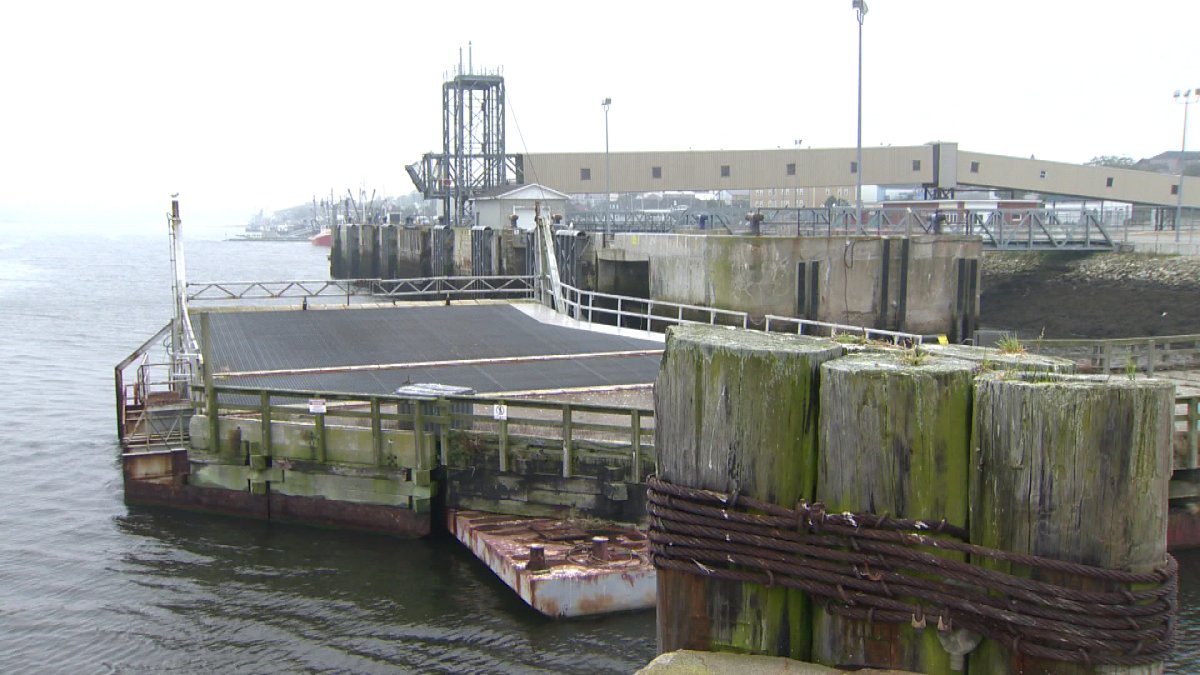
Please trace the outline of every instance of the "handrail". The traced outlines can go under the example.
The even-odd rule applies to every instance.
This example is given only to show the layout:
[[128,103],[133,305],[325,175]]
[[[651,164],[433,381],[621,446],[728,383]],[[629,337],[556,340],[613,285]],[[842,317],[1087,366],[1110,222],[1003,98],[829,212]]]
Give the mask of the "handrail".
[[1030,351],[1047,355],[1056,355],[1083,361],[1080,365],[1082,370],[1094,372],[1119,372],[1131,369],[1153,375],[1156,370],[1188,368],[1200,365],[1200,334],[1170,336],[1102,339],[1037,339],[1026,345]]
[[523,275],[431,277],[403,279],[378,279],[246,281],[188,282],[188,301],[206,302],[240,300],[263,300],[367,297],[390,299],[429,296],[441,297],[448,293],[458,296],[493,294],[528,297],[534,293],[534,277]]
[[1185,423],[1185,449],[1182,466],[1177,466],[1173,468],[1187,470],[1200,469],[1200,394],[1191,396],[1177,396],[1175,404],[1185,406],[1185,411],[1181,414],[1175,414],[1175,421]]
[[796,331],[798,335],[814,334],[812,330],[808,331],[804,329],[822,329],[828,333],[827,337],[834,337],[840,334],[852,334],[861,335],[866,339],[881,339],[896,344],[918,345],[923,343],[924,335],[858,326],[768,314],[765,318],[764,332],[772,332],[773,328],[772,323],[796,324]]
[[[574,311],[573,316],[582,322],[584,311],[590,324],[594,314],[616,316],[619,325],[621,317],[629,317],[644,321],[648,331],[653,322],[672,324],[702,324],[717,325],[719,316],[728,320],[721,324],[750,328],[750,320],[747,312],[611,294],[580,289],[564,283],[561,286],[566,306]],[[610,308],[595,304],[596,298],[616,301],[616,308]],[[707,315],[707,321],[685,318],[685,311],[691,315]],[[629,311],[626,306],[645,307],[644,311]],[[673,314],[655,313],[655,309],[673,310]]]
[[172,329],[172,323],[168,323],[114,367],[115,401],[119,443],[126,449],[137,446],[147,446],[163,442],[183,442],[187,436],[187,428],[184,422],[185,412],[180,408],[157,415],[164,400],[178,405],[187,402],[185,394],[193,374],[191,361],[174,358],[171,354],[168,337]]
[[[498,466],[507,471],[510,453],[509,434],[514,426],[528,431],[525,436],[561,443],[562,476],[574,476],[574,458],[588,453],[617,457],[630,463],[630,479],[638,483],[643,476],[640,468],[643,461],[653,460],[653,427],[647,428],[645,422],[654,418],[653,410],[583,403],[477,396],[444,395],[440,396],[369,395],[341,392],[258,388],[226,385],[214,385],[218,415],[255,413],[268,420],[280,420],[286,416],[314,418],[314,432],[323,436],[313,442],[324,448],[324,434],[328,418],[362,419],[371,428],[373,447],[383,447],[384,421],[424,430],[436,424],[442,445],[442,464],[447,462],[447,433],[453,429],[469,429],[497,442]],[[595,434],[592,442],[601,444],[602,449],[585,451],[578,445],[588,433]],[[326,413],[310,412],[307,404],[312,398],[325,401]],[[491,407],[492,415],[475,413],[476,406]],[[527,412],[519,417],[507,414],[510,408]],[[617,417],[624,421],[596,420],[596,416]],[[384,410],[385,406],[395,406],[395,413]],[[492,425],[494,429],[481,428],[479,424]],[[455,409],[468,408],[470,413]]]

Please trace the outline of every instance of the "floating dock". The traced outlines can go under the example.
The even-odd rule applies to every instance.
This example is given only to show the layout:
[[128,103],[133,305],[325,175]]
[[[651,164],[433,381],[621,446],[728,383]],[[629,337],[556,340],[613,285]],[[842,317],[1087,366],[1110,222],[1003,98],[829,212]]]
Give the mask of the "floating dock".
[[605,523],[502,515],[468,510],[447,512],[447,524],[450,531],[531,607],[549,617],[562,618],[655,608],[656,598],[656,574],[647,554],[646,535],[635,528]]
[[[149,354],[135,355],[118,367],[118,419],[125,450],[122,457],[126,502],[412,537],[426,536],[444,518],[460,539],[537,610],[555,618],[651,608],[655,597],[654,570],[646,559],[644,534],[612,522],[633,522],[644,516],[643,479],[653,471],[653,412],[646,407],[663,348],[661,336],[581,323],[533,303],[471,302],[348,307],[191,311],[197,325],[195,377],[180,388],[178,361],[164,384],[154,384]],[[545,569],[530,567],[529,550],[541,545]],[[165,342],[161,334],[147,342],[147,349]]]

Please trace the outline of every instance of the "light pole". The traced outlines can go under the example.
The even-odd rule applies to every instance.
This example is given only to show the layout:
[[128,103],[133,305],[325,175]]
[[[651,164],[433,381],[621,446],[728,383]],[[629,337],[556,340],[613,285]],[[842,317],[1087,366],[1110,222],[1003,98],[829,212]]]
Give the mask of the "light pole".
[[857,110],[856,173],[856,223],[860,230],[863,230],[862,217],[862,174],[863,170],[862,159],[862,33],[864,19],[868,9],[866,0],[852,0],[852,6],[856,11],[859,26],[858,35],[858,67],[857,90],[858,97]]
[[606,181],[605,204],[605,210],[606,214],[605,223],[605,227],[606,235],[611,235],[611,170],[609,152],[609,135],[608,114],[612,99],[607,97],[602,100],[602,104],[605,114],[605,177]]
[[1180,243],[1180,234],[1182,207],[1184,173],[1186,166],[1185,160],[1188,112],[1188,107],[1193,100],[1200,100],[1200,87],[1184,91],[1176,90],[1174,94],[1175,101],[1184,103],[1184,115],[1180,159],[1180,166],[1179,181],[1177,187],[1177,202],[1174,226],[1176,243]]

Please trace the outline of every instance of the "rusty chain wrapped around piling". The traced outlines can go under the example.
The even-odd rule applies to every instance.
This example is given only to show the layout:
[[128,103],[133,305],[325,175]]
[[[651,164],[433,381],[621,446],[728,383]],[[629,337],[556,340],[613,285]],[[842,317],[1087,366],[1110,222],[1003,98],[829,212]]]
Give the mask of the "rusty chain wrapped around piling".
[[[947,522],[900,519],[877,514],[825,513],[823,504],[801,502],[793,509],[739,495],[677,486],[652,477],[648,481],[651,557],[656,567],[710,578],[798,589],[815,597],[832,613],[869,622],[911,623],[917,630],[929,625],[940,630],[965,629],[1005,644],[1009,649],[1037,658],[1101,665],[1138,665],[1162,661],[1174,646],[1179,565],[1170,554],[1152,573],[1134,573],[991,549],[966,543],[967,532]],[[1081,590],[1045,580],[1023,578],[948,557],[945,551],[1036,570],[1035,576],[1065,579],[1097,590]]]

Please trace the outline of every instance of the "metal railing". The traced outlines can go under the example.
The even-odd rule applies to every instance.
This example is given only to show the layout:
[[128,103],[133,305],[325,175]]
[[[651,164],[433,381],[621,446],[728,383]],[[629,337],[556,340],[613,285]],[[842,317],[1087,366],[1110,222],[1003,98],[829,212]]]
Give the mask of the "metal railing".
[[351,298],[365,298],[384,301],[402,299],[460,299],[483,297],[531,297],[535,291],[534,276],[457,276],[405,279],[371,279],[216,282],[188,283],[187,301],[208,302],[257,300],[311,300],[332,299],[349,303]]
[[840,335],[860,336],[866,340],[880,341],[909,346],[923,344],[924,336],[918,334],[812,320],[775,315],[766,315],[763,330],[767,332],[781,332],[835,338]]
[[1105,373],[1135,371],[1153,375],[1156,371],[1190,369],[1200,367],[1200,334],[1189,335],[1111,339],[1041,339],[1030,342],[1026,346],[1030,351],[1046,355],[1063,357],[1075,361],[1081,372],[1098,372]]
[[[341,425],[369,428],[375,465],[384,466],[385,431],[400,429],[424,430],[433,434],[437,448],[426,447],[425,433],[413,434],[418,468],[433,468],[419,458],[437,458],[437,464],[454,467],[463,447],[473,452],[495,452],[494,463],[501,471],[508,471],[515,455],[550,455],[560,463],[562,477],[577,476],[580,462],[627,461],[630,481],[639,482],[647,475],[642,466],[654,464],[653,410],[580,403],[469,396],[413,397],[390,395],[368,396],[333,392],[267,389],[218,385],[211,387],[215,400],[205,407],[210,413],[210,450],[216,452],[220,417],[257,418],[264,432],[262,448],[271,448],[270,422],[290,421],[313,425],[309,444],[313,461],[325,461],[331,427]],[[451,434],[463,434],[470,439],[456,445]],[[321,408],[309,407],[313,400],[321,400]]]
[[[764,216],[763,231],[780,235],[815,236],[954,234],[982,237],[985,248],[1007,250],[1113,250],[1117,244],[1109,234],[1099,212],[1086,210],[975,208],[916,208],[886,205],[864,210],[861,223],[853,208],[837,207],[824,209],[770,208],[757,209]],[[738,227],[739,233],[749,228],[749,224]]]
[[1200,394],[1191,396],[1177,396],[1176,401],[1177,408],[1182,405],[1184,412],[1177,412],[1175,416],[1177,427],[1182,423],[1184,435],[1184,446],[1182,457],[1176,456],[1173,468],[1177,470],[1191,470],[1200,469]]
[[188,437],[188,422],[193,408],[189,396],[199,358],[175,358],[170,353],[172,324],[168,323],[114,368],[118,438],[123,449],[132,450],[167,444],[178,444],[186,442]]
[[[685,324],[725,325],[749,328],[751,322],[748,312],[723,309],[610,294],[580,289],[566,284],[560,284],[563,295],[562,302],[568,315],[578,320],[593,323],[597,316],[613,318],[617,326],[632,327],[651,332],[664,332],[667,326]],[[656,325],[663,330],[655,330]]]

